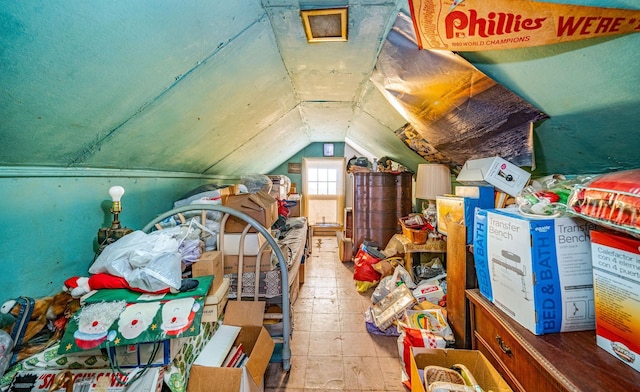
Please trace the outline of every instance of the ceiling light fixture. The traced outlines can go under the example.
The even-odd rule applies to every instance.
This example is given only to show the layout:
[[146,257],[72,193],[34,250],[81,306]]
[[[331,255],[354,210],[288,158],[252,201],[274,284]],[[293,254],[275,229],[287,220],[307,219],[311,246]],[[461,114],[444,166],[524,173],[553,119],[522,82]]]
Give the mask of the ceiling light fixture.
[[301,10],[301,15],[308,42],[320,42],[343,41],[347,41],[347,35],[348,7],[342,7],[340,8],[306,10]]

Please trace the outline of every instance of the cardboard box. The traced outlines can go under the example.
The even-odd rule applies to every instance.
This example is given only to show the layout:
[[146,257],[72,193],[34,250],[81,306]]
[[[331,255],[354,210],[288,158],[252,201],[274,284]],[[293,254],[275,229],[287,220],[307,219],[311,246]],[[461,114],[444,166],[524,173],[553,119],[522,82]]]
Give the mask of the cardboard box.
[[[254,193],[226,195],[222,195],[222,205],[233,208],[248,215],[258,221],[260,224],[269,229],[278,217],[278,207],[277,200],[264,191]],[[233,216],[229,216],[225,226],[225,232],[230,233],[241,233],[248,223],[243,220]],[[255,228],[251,228],[250,232],[256,232]]]
[[[139,379],[133,382],[129,387],[118,383],[116,377],[111,369],[72,369],[68,370],[73,375],[73,390],[87,392],[122,392],[126,391],[147,392],[158,392],[162,391],[164,367],[154,367],[148,369]],[[52,385],[55,377],[63,370],[57,369],[50,370],[27,370],[19,371],[14,377],[8,389],[9,392],[37,392],[48,391]],[[133,369],[123,371],[128,375]],[[57,391],[61,391],[65,389],[54,389]]]
[[[247,233],[245,236],[243,248],[243,254],[246,256],[253,256],[257,255],[260,249],[267,241],[263,235],[259,233]],[[240,251],[240,241],[243,235],[239,233],[225,233],[223,236],[223,244],[219,247],[222,247],[224,256],[233,255],[239,255]]]
[[467,216],[465,216],[465,225],[467,229],[466,237],[467,235],[466,244],[473,244],[473,222],[475,218],[475,208],[488,209],[495,208],[495,187],[488,185],[467,186],[463,185],[464,186],[456,186],[454,192],[455,196],[468,198],[471,205],[469,209],[472,213],[469,221],[467,220]]
[[214,277],[208,292],[209,295],[214,295],[221,285],[223,278],[223,259],[221,251],[209,251],[203,253],[197,262],[192,264],[192,277],[208,276],[212,275]]
[[516,209],[476,210],[474,237],[474,258],[479,287],[482,294],[518,322],[535,334],[595,329],[595,319],[593,311],[593,276],[591,260],[590,230],[595,229],[595,224],[576,218],[563,217],[551,218],[532,218],[519,214]]
[[484,185],[489,184],[494,186],[501,191],[515,197],[527,184],[530,178],[530,174],[524,170],[499,157],[491,157],[489,158],[475,159],[466,161],[459,174],[456,179],[456,181],[466,185]]
[[347,237],[344,231],[336,231],[336,236],[338,244],[339,257],[342,262],[352,261],[353,251],[353,243],[352,239]]
[[454,195],[442,195],[436,197],[437,223],[437,230],[442,234],[447,235],[447,223],[452,222],[466,226],[466,244],[473,244],[473,226],[476,208],[488,209],[492,209],[494,205],[493,188],[484,186],[482,187],[465,187],[468,188],[476,188],[480,196],[480,189],[487,189],[491,191],[489,196],[485,190],[482,194],[482,197],[470,197]]
[[487,185],[457,185],[454,190],[454,195],[464,197],[475,199],[480,199],[479,203],[481,208],[486,209],[490,208],[494,205],[495,189],[493,186]]
[[195,364],[191,367],[187,388],[187,392],[210,392],[215,385],[215,390],[219,392],[234,392],[259,391],[263,389],[264,374],[274,350],[275,344],[268,331],[262,326],[265,308],[265,302],[247,301],[232,301],[227,303],[227,307],[224,318],[224,325],[233,325],[241,327],[240,333],[232,344],[236,345],[242,343],[249,358],[245,367],[240,368],[218,367]]
[[[238,255],[224,255],[224,274],[238,274],[239,257]],[[277,268],[271,263],[272,253],[271,248],[268,248],[268,250],[264,250],[260,259],[260,271],[270,271]],[[245,256],[243,258],[243,272],[255,272],[257,260],[257,256]]]
[[217,290],[213,295],[208,295],[205,299],[201,322],[217,322],[222,314],[223,314],[224,308],[228,300],[228,294],[230,286],[230,278],[223,278],[221,284]]
[[512,390],[506,382],[500,375],[483,354],[476,350],[452,349],[430,349],[413,347],[411,358],[411,392],[425,392],[425,388],[422,374],[425,367],[431,365],[439,366],[450,368],[455,364],[461,364],[467,367],[477,382],[484,391],[502,392],[511,392]]
[[300,217],[300,201],[292,200],[287,200],[287,201],[289,205],[289,213],[288,217]]
[[640,240],[626,236],[591,231],[596,323],[596,337],[597,345],[609,353],[615,356],[635,370],[640,372],[640,308],[638,304],[640,300]]

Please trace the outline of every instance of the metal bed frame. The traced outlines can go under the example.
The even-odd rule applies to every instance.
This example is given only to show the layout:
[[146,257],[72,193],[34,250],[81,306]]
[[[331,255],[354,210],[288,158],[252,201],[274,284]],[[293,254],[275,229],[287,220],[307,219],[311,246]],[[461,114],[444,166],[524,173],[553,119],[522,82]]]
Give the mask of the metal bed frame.
[[[242,283],[244,243],[246,235],[252,227],[265,238],[266,242],[259,250],[256,263],[256,272],[254,301],[258,301],[258,289],[260,269],[260,258],[263,250],[269,245],[275,253],[278,261],[278,265],[281,271],[282,287],[282,310],[283,336],[274,338],[275,342],[282,344],[282,362],[284,371],[289,371],[291,366],[291,355],[290,342],[291,334],[290,291],[287,263],[276,240],[272,236],[270,231],[252,217],[238,210],[221,205],[199,204],[193,204],[172,209],[156,217],[141,229],[146,233],[155,229],[157,224],[169,217],[186,212],[201,211],[200,219],[203,226],[206,219],[206,211],[216,211],[224,214],[220,224],[220,233],[218,241],[218,250],[223,251],[224,243],[223,239],[225,223],[230,216],[236,217],[246,222],[247,224],[241,234],[239,245],[239,253],[237,301],[242,301]],[[271,313],[271,317],[276,316]]]

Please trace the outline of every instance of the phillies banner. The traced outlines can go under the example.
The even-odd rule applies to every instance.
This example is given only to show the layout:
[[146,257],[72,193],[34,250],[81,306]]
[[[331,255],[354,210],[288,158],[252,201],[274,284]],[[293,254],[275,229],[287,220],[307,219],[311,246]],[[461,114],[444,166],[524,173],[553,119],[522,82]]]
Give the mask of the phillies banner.
[[640,31],[640,10],[632,10],[558,4],[520,0],[408,0],[419,48],[440,49],[455,51],[477,51],[520,48],[574,41]]

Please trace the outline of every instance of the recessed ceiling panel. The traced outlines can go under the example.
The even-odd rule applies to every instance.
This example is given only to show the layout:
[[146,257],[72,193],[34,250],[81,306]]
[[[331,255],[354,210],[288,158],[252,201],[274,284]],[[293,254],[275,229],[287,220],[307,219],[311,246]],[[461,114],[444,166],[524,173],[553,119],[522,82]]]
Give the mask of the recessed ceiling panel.
[[301,16],[306,36],[308,42],[332,42],[347,41],[348,37],[348,7],[342,7],[338,8],[306,9],[301,10]]
[[360,88],[367,80],[375,63],[377,54],[384,35],[384,27],[388,24],[389,16],[395,13],[395,7],[391,5],[375,6],[349,5],[349,40],[345,42],[331,42],[311,43],[307,42],[299,11],[293,8],[279,7],[268,8],[268,12],[275,32],[285,65],[289,71],[294,88],[300,101],[354,101]]

